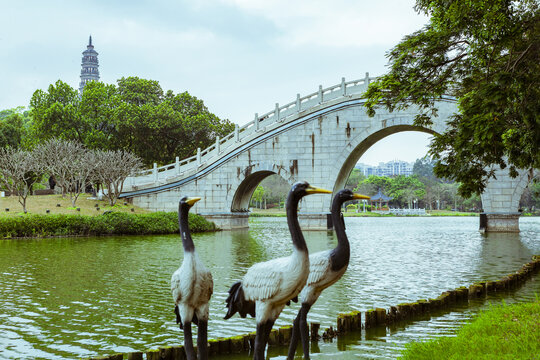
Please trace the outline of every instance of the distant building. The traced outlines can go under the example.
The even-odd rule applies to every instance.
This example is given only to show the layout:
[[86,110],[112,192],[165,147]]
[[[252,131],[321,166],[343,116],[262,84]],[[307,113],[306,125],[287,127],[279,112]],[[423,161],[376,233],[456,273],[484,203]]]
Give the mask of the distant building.
[[87,49],[83,53],[82,62],[82,66],[80,78],[79,92],[82,93],[85,86],[87,82],[92,81],[99,81],[99,70],[98,53],[94,50],[94,46],[92,44],[92,38],[90,35],[89,40],[89,44],[87,45]]
[[409,163],[404,161],[398,160],[394,160],[386,163],[381,162],[379,165],[375,166],[358,163],[355,167],[358,169],[367,177],[371,175],[388,177],[392,176],[401,175],[410,176],[413,172],[413,167],[414,163]]

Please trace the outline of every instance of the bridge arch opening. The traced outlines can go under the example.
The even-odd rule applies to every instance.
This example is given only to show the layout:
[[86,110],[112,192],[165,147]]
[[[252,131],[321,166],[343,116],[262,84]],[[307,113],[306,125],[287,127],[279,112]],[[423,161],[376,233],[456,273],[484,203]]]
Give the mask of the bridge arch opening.
[[[249,208],[251,200],[258,186],[266,181],[274,179],[285,184],[289,187],[289,182],[282,176],[274,171],[266,170],[261,170],[252,173],[246,177],[238,186],[233,198],[231,206],[231,212],[247,212]],[[285,196],[287,193],[285,190]]]
[[[346,185],[349,177],[355,166],[365,153],[375,144],[381,140],[392,135],[405,132],[421,132],[432,135],[436,133],[432,129],[409,125],[397,125],[395,126],[387,127],[375,132],[359,142],[350,154],[346,158],[340,168],[333,188],[334,192],[344,188]],[[400,155],[396,154],[396,159],[398,159]],[[399,148],[399,144],[394,147]]]

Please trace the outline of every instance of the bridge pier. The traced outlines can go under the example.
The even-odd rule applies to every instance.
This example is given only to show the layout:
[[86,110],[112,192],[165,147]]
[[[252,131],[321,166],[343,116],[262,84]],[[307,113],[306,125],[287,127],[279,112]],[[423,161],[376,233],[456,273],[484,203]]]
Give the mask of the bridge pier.
[[480,217],[480,230],[487,232],[519,232],[519,202],[524,190],[527,186],[529,181],[529,175],[527,171],[519,169],[517,178],[510,177],[508,170],[497,169],[495,172],[495,178],[489,181],[484,192],[481,196],[484,210]]
[[206,219],[215,223],[218,228],[222,230],[231,230],[247,228],[249,227],[249,212],[233,212],[229,213],[218,213],[208,214],[200,213],[199,215],[203,216]]
[[519,232],[519,220],[520,212],[516,213],[484,213],[480,214],[480,230],[487,232]]
[[299,223],[302,230],[327,230],[332,228],[330,223],[328,221],[330,214],[329,212],[324,212],[322,213],[299,213],[298,216]]

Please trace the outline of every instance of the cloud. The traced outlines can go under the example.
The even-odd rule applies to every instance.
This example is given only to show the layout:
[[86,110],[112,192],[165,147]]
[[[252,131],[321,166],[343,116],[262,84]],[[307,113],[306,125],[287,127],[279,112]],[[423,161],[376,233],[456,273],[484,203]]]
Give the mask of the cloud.
[[[204,100],[217,115],[242,123],[252,120],[254,111],[261,113],[271,110],[276,102],[291,102],[297,93],[304,94],[315,91],[318,85],[328,86],[339,82],[343,75],[347,80],[363,77],[367,70],[373,75],[383,74],[386,61],[384,53],[404,35],[420,27],[424,19],[412,12],[413,0],[387,0],[369,3],[346,0],[323,1],[319,0],[272,1],[246,0],[202,0],[196,1],[158,0],[114,1],[98,0],[90,5],[78,2],[28,0],[24,2],[8,2],[0,14],[0,68],[5,69],[0,74],[0,109],[28,104],[32,93],[38,88],[45,89],[58,78],[78,88],[81,56],[91,34],[99,56],[101,81],[114,84],[121,76],[136,76],[159,81],[163,88],[178,92],[187,90]],[[90,8],[93,15],[85,20],[81,16]]]
[[216,42],[216,35],[208,29],[204,28],[191,27],[183,28],[167,28],[156,26],[151,26],[146,23],[128,19],[116,20],[112,19],[98,28],[97,35],[102,34],[101,41],[103,45],[121,44],[126,47],[133,48],[139,47],[145,51],[158,50],[166,52],[169,49],[178,47],[197,48],[208,46]]
[[399,0],[373,1],[335,0],[331,2],[323,0],[299,0],[295,1],[281,0],[270,1],[260,0],[220,0],[225,3],[239,8],[254,15],[270,20],[282,31],[277,41],[288,46],[312,45],[330,47],[357,47],[379,45],[392,45],[399,41],[404,34],[410,33],[422,27],[427,21],[426,17],[414,13],[413,8],[414,2]]

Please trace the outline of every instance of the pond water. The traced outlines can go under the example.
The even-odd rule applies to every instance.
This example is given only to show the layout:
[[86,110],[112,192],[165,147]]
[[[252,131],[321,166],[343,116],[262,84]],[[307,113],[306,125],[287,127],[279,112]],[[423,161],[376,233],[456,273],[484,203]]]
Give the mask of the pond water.
[[[136,236],[15,240],[0,240],[0,358],[15,359],[28,358],[55,359],[88,357],[123,352],[142,351],[167,345],[183,344],[182,333],[176,325],[169,285],[170,277],[183,258],[180,236],[165,236]],[[441,292],[482,280],[496,280],[528,263],[533,254],[540,254],[540,218],[520,218],[521,234],[483,234],[478,233],[478,217],[394,217],[390,218],[345,218],[351,247],[351,265],[341,280],[323,293],[308,315],[308,321],[321,323],[321,330],[335,324],[338,313],[389,306],[438,296]],[[227,290],[252,264],[291,253],[291,244],[285,218],[253,218],[248,230],[193,235],[198,254],[213,273],[214,285],[209,326],[209,338],[244,334],[255,330],[255,320],[237,318],[223,320]],[[349,334],[333,342],[320,342],[312,350],[314,359],[396,358],[406,343],[451,333],[487,303],[479,302],[467,308],[396,328]],[[336,246],[333,232],[304,231],[310,251],[318,251]],[[506,302],[530,300],[540,291],[540,281],[537,276],[518,291],[506,296]],[[291,324],[300,305],[294,304],[285,309],[276,323],[276,327]],[[286,348],[270,347],[269,358],[284,358]],[[242,355],[229,355],[225,359],[248,359]]]

